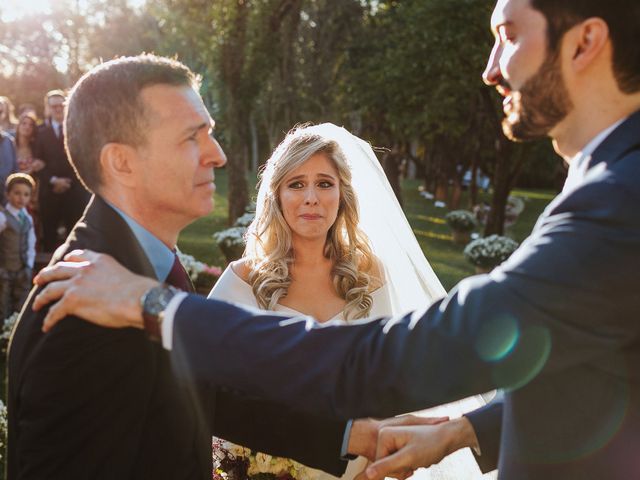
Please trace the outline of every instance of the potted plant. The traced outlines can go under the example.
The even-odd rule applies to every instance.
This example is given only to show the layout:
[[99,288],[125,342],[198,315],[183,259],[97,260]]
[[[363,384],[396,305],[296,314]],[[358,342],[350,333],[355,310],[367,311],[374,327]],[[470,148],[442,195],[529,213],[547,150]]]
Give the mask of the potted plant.
[[245,246],[245,241],[244,236],[247,230],[247,228],[243,226],[236,226],[217,232],[212,236],[223,253],[228,263],[238,259],[242,256]]
[[223,253],[228,263],[238,259],[242,256],[245,246],[245,235],[248,227],[253,220],[255,213],[248,211],[236,220],[233,226],[227,229],[214,233],[213,238]]
[[452,230],[453,239],[456,244],[465,245],[470,241],[471,233],[477,225],[475,217],[473,213],[467,210],[455,210],[448,213],[445,217],[445,219]]
[[508,237],[496,235],[490,235],[490,236],[474,240],[467,245],[464,250],[464,256],[476,267],[476,273],[488,273],[495,267],[505,261],[518,247],[518,243]]

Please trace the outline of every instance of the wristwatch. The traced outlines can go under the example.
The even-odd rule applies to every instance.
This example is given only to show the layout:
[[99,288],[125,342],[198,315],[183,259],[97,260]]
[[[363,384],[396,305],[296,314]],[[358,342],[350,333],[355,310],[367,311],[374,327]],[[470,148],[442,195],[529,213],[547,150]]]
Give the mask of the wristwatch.
[[164,313],[170,301],[181,290],[169,285],[164,284],[150,288],[144,293],[140,300],[142,308],[142,313],[145,331],[151,340],[157,341],[161,341],[161,327]]

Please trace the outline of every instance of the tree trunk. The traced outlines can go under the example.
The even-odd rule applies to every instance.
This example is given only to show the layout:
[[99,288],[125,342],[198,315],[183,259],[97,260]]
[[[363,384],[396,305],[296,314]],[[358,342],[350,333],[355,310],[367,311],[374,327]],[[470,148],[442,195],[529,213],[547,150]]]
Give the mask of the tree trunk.
[[251,171],[255,173],[258,171],[259,161],[258,136],[258,132],[256,123],[253,115],[251,115],[250,120],[249,128],[251,139]]
[[449,207],[451,210],[455,210],[459,209],[462,193],[462,186],[457,176],[454,179],[454,180]]
[[484,231],[485,236],[493,234],[503,235],[504,231],[505,211],[509,194],[514,185],[523,164],[522,150],[516,148],[515,144],[511,142],[504,136],[501,126],[501,118],[497,115],[496,110],[487,89],[483,89],[481,92],[486,110],[493,125],[496,136],[495,142],[496,158],[492,179],[493,193],[490,209]]
[[494,173],[492,181],[493,185],[493,195],[491,201],[491,205],[484,231],[484,236],[495,234],[502,235],[504,231],[505,210],[508,197],[510,191],[508,165],[509,159],[507,153],[503,149],[498,149],[496,162],[494,168]]
[[237,218],[243,214],[248,203],[247,169],[246,144],[249,138],[248,131],[249,120],[251,111],[243,94],[242,86],[244,62],[246,58],[246,41],[248,17],[249,13],[247,2],[238,2],[233,32],[222,49],[221,68],[225,86],[226,97],[225,119],[228,123],[227,132],[229,154],[227,163],[228,181],[228,224],[232,224]]
[[247,165],[246,146],[241,139],[248,138],[246,130],[243,126],[247,124],[243,121],[246,117],[239,112],[229,112],[228,119],[231,120],[230,131],[230,153],[227,158],[228,186],[228,224],[231,225],[239,217],[243,215],[248,204]]

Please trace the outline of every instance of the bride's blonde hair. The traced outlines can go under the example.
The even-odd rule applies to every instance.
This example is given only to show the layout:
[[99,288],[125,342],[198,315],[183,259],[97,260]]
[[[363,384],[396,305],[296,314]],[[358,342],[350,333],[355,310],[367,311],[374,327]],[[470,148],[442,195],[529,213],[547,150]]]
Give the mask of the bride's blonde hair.
[[338,173],[340,197],[337,217],[327,234],[324,255],[333,262],[332,274],[334,287],[339,296],[347,302],[344,311],[344,319],[364,318],[369,314],[372,304],[370,289],[372,279],[368,272],[372,271],[374,259],[367,237],[358,227],[359,219],[358,201],[351,183],[351,170],[344,155],[337,142],[308,131],[302,126],[290,131],[268,160],[260,179],[256,217],[247,230],[245,255],[250,271],[248,279],[260,308],[273,310],[281,298],[285,297],[291,283],[290,266],[294,261],[291,230],[286,221],[282,212],[279,199],[279,189],[288,173],[300,166],[316,153],[323,153],[332,161]]

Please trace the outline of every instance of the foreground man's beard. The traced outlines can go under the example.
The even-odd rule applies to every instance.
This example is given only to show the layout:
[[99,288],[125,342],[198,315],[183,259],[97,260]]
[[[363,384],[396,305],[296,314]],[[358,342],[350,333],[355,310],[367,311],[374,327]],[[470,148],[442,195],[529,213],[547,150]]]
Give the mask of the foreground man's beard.
[[565,84],[563,79],[559,62],[559,51],[548,53],[543,63],[538,70],[522,87],[518,92],[512,92],[512,99],[511,112],[503,119],[502,126],[504,134],[511,140],[522,141],[543,138],[561,121],[566,117],[573,107]]

